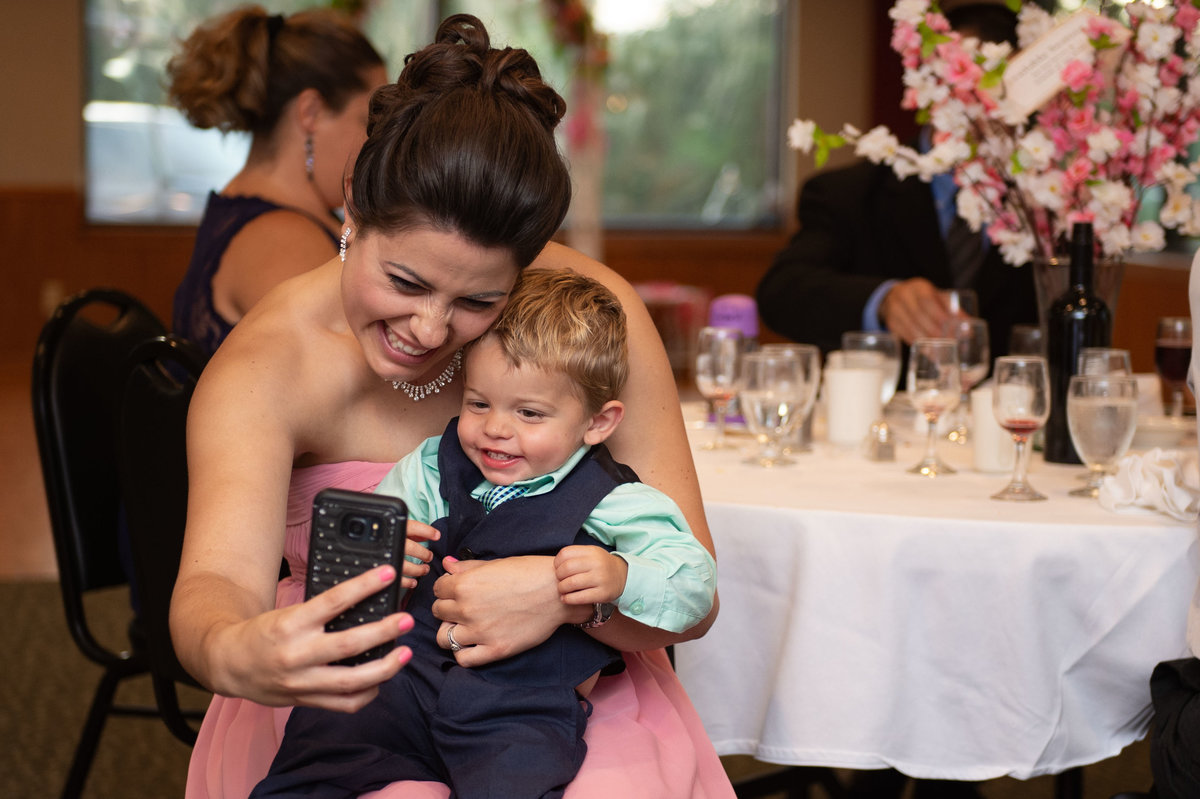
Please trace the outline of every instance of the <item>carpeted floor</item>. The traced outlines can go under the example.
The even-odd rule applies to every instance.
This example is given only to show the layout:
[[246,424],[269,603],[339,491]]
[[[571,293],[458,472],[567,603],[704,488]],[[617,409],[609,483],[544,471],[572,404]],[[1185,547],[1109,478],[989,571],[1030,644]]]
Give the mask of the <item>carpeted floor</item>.
[[[5,612],[0,634],[0,732],[0,797],[7,799],[40,799],[59,795],[100,670],[77,652],[66,629],[57,583],[46,581],[0,581],[0,606]],[[84,796],[90,799],[164,799],[181,797],[190,749],[176,740],[158,720],[114,716],[105,728]],[[1144,742],[1130,747],[1117,758],[1085,768],[1085,799],[1107,799],[1118,791],[1146,788],[1150,784]],[[94,597],[87,609],[105,642],[121,642],[127,615],[124,595],[116,590]],[[1053,778],[1045,777],[1025,782],[1008,779],[993,780],[980,786],[984,799],[1050,799],[1055,796]],[[119,701],[150,704],[152,696],[148,678],[138,678],[118,692]],[[725,758],[727,769],[734,778],[772,768],[743,757]],[[189,707],[203,707],[208,698],[201,692],[188,691],[183,697]],[[820,789],[812,791],[812,799],[825,799]]]

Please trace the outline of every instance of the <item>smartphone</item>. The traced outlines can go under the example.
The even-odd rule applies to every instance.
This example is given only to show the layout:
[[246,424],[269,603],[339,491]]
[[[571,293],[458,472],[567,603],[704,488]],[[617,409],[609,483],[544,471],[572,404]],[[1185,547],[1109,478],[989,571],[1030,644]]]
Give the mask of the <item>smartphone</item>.
[[[389,496],[331,488],[319,492],[314,498],[306,586],[306,600],[330,588],[380,565],[393,564],[399,576],[403,564],[406,536],[407,508],[402,500]],[[370,596],[326,624],[327,632],[341,631],[365,623],[379,620],[397,611],[403,593],[399,577],[380,592]],[[396,646],[394,641],[336,662],[343,665],[355,665],[384,656]]]

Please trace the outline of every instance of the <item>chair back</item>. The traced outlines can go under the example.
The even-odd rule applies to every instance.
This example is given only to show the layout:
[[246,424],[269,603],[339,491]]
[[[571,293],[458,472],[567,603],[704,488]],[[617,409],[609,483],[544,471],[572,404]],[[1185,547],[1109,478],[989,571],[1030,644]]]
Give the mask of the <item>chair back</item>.
[[149,339],[137,347],[130,357],[119,416],[121,433],[117,464],[125,507],[135,579],[133,584],[145,636],[155,694],[160,713],[172,732],[187,743],[194,743],[195,733],[180,710],[175,683],[197,684],[177,660],[170,637],[169,608],[180,562],[186,519],[188,477],[185,442],[188,405],[208,356],[193,342],[171,335]]
[[71,634],[85,656],[103,665],[130,657],[127,652],[117,652],[97,642],[87,623],[82,596],[89,591],[128,583],[128,573],[122,562],[121,506],[117,472],[117,410],[124,384],[127,359],[136,345],[166,330],[154,313],[132,296],[115,289],[93,289],[67,299],[42,328],[34,358],[32,384],[34,421],[65,609]]

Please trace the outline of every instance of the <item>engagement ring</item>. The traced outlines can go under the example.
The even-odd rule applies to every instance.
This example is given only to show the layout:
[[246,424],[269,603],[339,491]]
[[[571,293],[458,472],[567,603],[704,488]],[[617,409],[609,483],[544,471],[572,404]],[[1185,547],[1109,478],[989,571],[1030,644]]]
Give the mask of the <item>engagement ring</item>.
[[453,631],[457,624],[452,624],[447,629],[447,637],[449,644],[449,649],[453,652],[458,652],[464,647],[456,642],[453,635]]

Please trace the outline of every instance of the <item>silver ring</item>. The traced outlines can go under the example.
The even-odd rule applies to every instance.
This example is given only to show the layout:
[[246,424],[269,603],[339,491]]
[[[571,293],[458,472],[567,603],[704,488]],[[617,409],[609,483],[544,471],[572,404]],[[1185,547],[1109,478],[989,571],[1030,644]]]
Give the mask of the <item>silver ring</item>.
[[457,652],[464,648],[464,647],[456,642],[453,636],[453,630],[458,624],[451,624],[447,629],[447,637],[450,651]]

